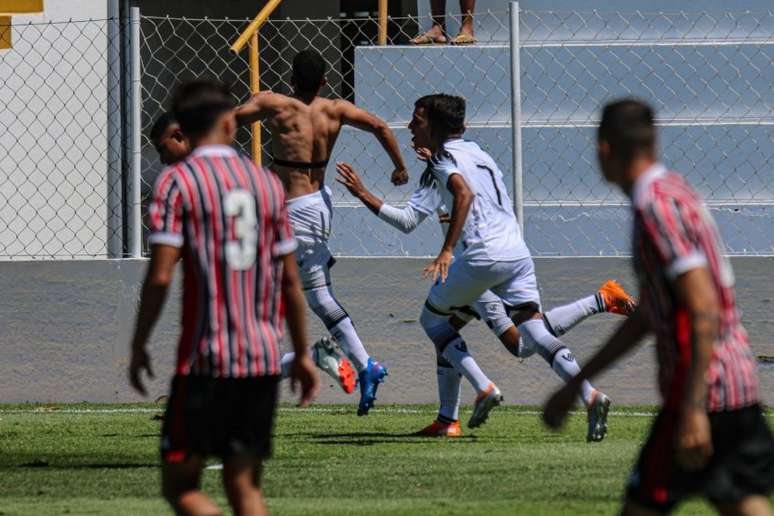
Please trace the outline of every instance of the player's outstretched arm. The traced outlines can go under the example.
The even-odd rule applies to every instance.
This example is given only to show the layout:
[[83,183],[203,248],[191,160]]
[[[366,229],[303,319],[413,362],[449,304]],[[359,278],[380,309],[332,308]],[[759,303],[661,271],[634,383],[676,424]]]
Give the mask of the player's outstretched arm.
[[180,248],[172,246],[156,244],[152,246],[150,263],[143,283],[133,339],[131,346],[131,357],[129,369],[129,376],[132,387],[145,397],[147,393],[140,377],[141,370],[145,370],[149,377],[153,379],[153,373],[151,368],[150,357],[145,348],[147,341],[164,305],[173,275],[175,265],[180,256]]
[[317,396],[319,389],[319,378],[315,365],[308,353],[304,300],[294,254],[290,253],[282,256],[283,268],[282,293],[286,309],[286,317],[292,345],[295,355],[290,374],[292,392],[296,392],[297,383],[301,388],[299,406],[303,407],[308,405]]
[[[406,234],[410,233],[427,217],[427,213],[416,209],[411,201],[403,208],[398,208],[386,203],[368,190],[355,170],[348,163],[337,163],[338,176],[337,181],[345,186],[352,195],[360,200],[367,207],[382,220]],[[422,199],[428,197],[421,188],[412,195],[412,200],[416,197]]]
[[588,380],[604,370],[637,345],[650,330],[641,304],[618,328],[605,344],[589,361],[580,371],[580,372],[549,398],[544,407],[543,419],[548,426],[554,429],[561,427],[570,409],[577,398],[583,380]]
[[255,93],[247,102],[237,107],[234,112],[238,123],[241,125],[247,125],[264,119],[272,115],[275,110],[274,105],[274,95],[271,91]]
[[378,215],[380,210],[384,203],[382,200],[373,194],[366,188],[359,175],[350,164],[342,162],[337,162],[336,165],[338,175],[336,181],[345,186],[350,193],[359,200],[375,214]]
[[402,185],[408,183],[408,173],[396,139],[393,133],[384,121],[378,117],[364,110],[358,108],[350,102],[343,100],[337,100],[335,104],[339,107],[342,123],[370,133],[375,136],[389,156],[395,168],[392,173],[391,180],[394,185]]

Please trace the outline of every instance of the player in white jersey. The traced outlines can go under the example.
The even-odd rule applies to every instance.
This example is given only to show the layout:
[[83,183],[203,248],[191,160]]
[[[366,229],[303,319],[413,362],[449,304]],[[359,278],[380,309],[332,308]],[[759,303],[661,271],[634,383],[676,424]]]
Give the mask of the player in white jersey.
[[[381,219],[406,234],[410,233],[429,216],[438,212],[441,224],[448,223],[448,216],[443,205],[435,182],[418,186],[403,209],[385,203],[366,188],[355,170],[347,163],[337,163],[339,174],[337,180]],[[550,310],[543,314],[543,321],[548,331],[555,336],[562,335],[587,318],[597,313],[606,312],[628,315],[634,308],[635,302],[616,281],[610,279],[595,293],[568,304]],[[519,358],[525,358],[537,352],[534,341],[528,344],[520,335],[514,323],[507,315],[502,300],[488,289],[469,307],[464,307],[457,310],[451,319],[452,325],[459,330],[474,318],[482,319],[503,344],[508,351]],[[460,398],[461,376],[446,361],[438,361],[437,372],[440,406],[436,420],[416,434],[431,436],[458,436],[462,434],[458,419]],[[588,440],[598,440],[604,437],[604,427],[589,426]],[[550,366],[559,365],[554,357],[541,353]],[[426,161],[431,156],[418,150],[419,158]],[[562,377],[563,370],[557,367],[555,371]]]
[[[562,343],[546,329],[540,314],[540,299],[532,260],[528,249],[522,238],[501,173],[493,160],[474,143],[461,139],[464,130],[465,102],[463,98],[442,94],[421,97],[416,103],[409,127],[413,136],[412,142],[415,147],[426,147],[433,153],[420,184],[426,185],[435,182],[444,205],[451,208],[449,229],[438,257],[425,270],[425,275],[431,275],[434,282],[428,295],[420,320],[424,330],[435,345],[439,358],[449,363],[471,383],[478,393],[468,427],[479,427],[487,418],[490,411],[502,402],[502,394],[475,362],[452,320],[456,312],[474,302],[488,289],[501,299],[525,342],[545,353],[568,380],[578,368],[573,356]],[[604,427],[610,399],[585,383],[582,397],[590,407],[591,426]]]

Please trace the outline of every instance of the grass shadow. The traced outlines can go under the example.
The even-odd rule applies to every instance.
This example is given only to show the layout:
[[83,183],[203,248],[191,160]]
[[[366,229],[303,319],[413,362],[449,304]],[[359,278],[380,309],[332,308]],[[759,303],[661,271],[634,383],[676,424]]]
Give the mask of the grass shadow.
[[58,464],[52,465],[45,461],[34,461],[18,465],[19,468],[34,468],[57,469],[65,470],[66,469],[119,469],[159,468],[159,463],[140,463],[100,463],[78,464],[64,465],[66,464]]
[[[424,444],[441,440],[444,438],[421,436],[410,433],[364,432],[344,432],[340,433],[332,432],[309,432],[304,435],[318,444],[331,445],[345,445],[368,446],[376,444],[392,443],[411,444]],[[453,438],[455,440],[473,440],[477,439],[475,435],[466,435]]]

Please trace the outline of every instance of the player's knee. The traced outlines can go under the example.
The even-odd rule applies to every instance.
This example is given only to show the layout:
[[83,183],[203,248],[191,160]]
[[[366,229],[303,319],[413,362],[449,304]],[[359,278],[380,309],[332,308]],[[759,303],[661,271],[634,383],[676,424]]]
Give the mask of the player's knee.
[[459,334],[450,321],[450,317],[442,315],[433,311],[426,305],[423,310],[420,316],[420,322],[426,334],[435,345],[439,355],[448,343],[455,339]]
[[322,287],[305,291],[306,300],[309,307],[321,320],[329,331],[343,320],[350,316],[338,302],[328,287]]
[[518,330],[509,320],[510,326],[499,332],[492,328],[507,351],[518,358],[525,358],[527,357],[522,355],[524,346],[523,345],[523,340],[520,335]]
[[523,342],[520,351],[520,357],[528,356],[536,352],[550,364],[552,364],[554,356],[566,346],[549,332],[541,319],[530,319],[517,326]]
[[527,302],[514,306],[506,305],[506,311],[508,318],[512,321],[514,325],[519,326],[523,323],[539,316],[540,312],[540,307],[538,303],[534,302]]

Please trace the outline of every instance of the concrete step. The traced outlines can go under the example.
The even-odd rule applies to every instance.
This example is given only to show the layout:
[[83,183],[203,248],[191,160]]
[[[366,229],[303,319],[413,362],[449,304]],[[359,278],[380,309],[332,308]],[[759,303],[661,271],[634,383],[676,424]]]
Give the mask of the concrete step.
[[[767,71],[774,60],[774,46],[732,44],[715,46],[698,43],[690,46],[601,46],[587,45],[526,47],[521,49],[521,76],[523,121],[527,124],[539,125],[592,123],[597,118],[600,106],[611,98],[633,96],[652,102],[660,119],[673,122],[694,122],[753,123],[774,120],[770,107],[774,105],[774,94]],[[415,99],[427,93],[444,92],[462,95],[468,102],[468,122],[482,124],[508,123],[510,119],[510,57],[507,43],[487,46],[443,46],[417,47],[410,46],[358,47],[355,53],[355,88],[357,104],[391,122],[409,121]]]
[[[660,143],[665,163],[684,174],[708,201],[715,204],[773,204],[774,198],[774,147],[770,145],[770,126],[737,126],[719,126],[663,127],[660,133]],[[621,203],[626,199],[603,182],[597,167],[594,145],[595,129],[590,127],[575,128],[559,127],[525,127],[522,132],[524,195],[527,202],[560,205],[583,203],[591,205]],[[327,171],[329,185],[336,175],[333,161],[348,161],[361,173],[367,186],[390,202],[406,201],[424,168],[424,164],[416,160],[410,146],[411,136],[407,128],[393,128],[412,176],[410,186],[394,188],[389,181],[392,164],[374,136],[346,127],[342,132],[332,155],[332,162]],[[507,186],[512,187],[512,152],[510,126],[494,127],[470,127],[464,136],[475,141],[493,157],[503,171]],[[347,202],[352,200],[342,187],[334,192],[333,202]]]
[[[483,42],[502,41],[508,41],[509,37],[509,2],[505,0],[477,0],[475,8],[474,25],[475,34],[478,40]],[[459,32],[461,18],[458,1],[449,1],[446,6],[446,30],[452,37]],[[420,0],[416,3],[421,28],[424,32],[431,27],[432,21],[429,0]]]
[[[598,171],[593,146],[594,128],[526,127],[523,132],[526,239],[534,254],[544,256],[622,255],[628,251],[629,211],[626,198],[603,182]],[[730,252],[736,254],[774,252],[771,242],[769,208],[774,202],[774,171],[765,164],[774,162],[774,148],[766,144],[769,138],[767,126],[697,126],[691,127],[664,127],[661,133],[661,146],[669,166],[684,173],[708,201]],[[405,235],[385,225],[335,182],[335,170],[332,164],[327,172],[335,208],[331,247],[336,254],[350,256],[429,256],[437,252],[442,238],[435,220],[428,220],[411,235]],[[410,197],[424,168],[421,162],[414,159],[409,147],[410,135],[407,129],[395,130],[412,178],[407,186],[395,187],[390,184],[391,163],[375,139],[370,135],[350,129],[343,130],[332,156],[333,160],[350,162],[360,173],[369,189],[391,203],[401,205]],[[504,172],[506,185],[512,190],[510,127],[471,127],[465,134],[491,153]]]
[[[551,206],[541,207],[528,204],[525,208],[525,239],[534,256],[611,256],[629,254],[630,210],[627,206]],[[335,207],[330,248],[336,256],[434,256],[439,252],[443,237],[436,217],[429,218],[408,236],[391,228],[362,206],[348,205]],[[771,238],[771,221],[765,206],[745,205],[711,207],[710,211],[717,223],[729,254],[774,254],[774,245]]]

